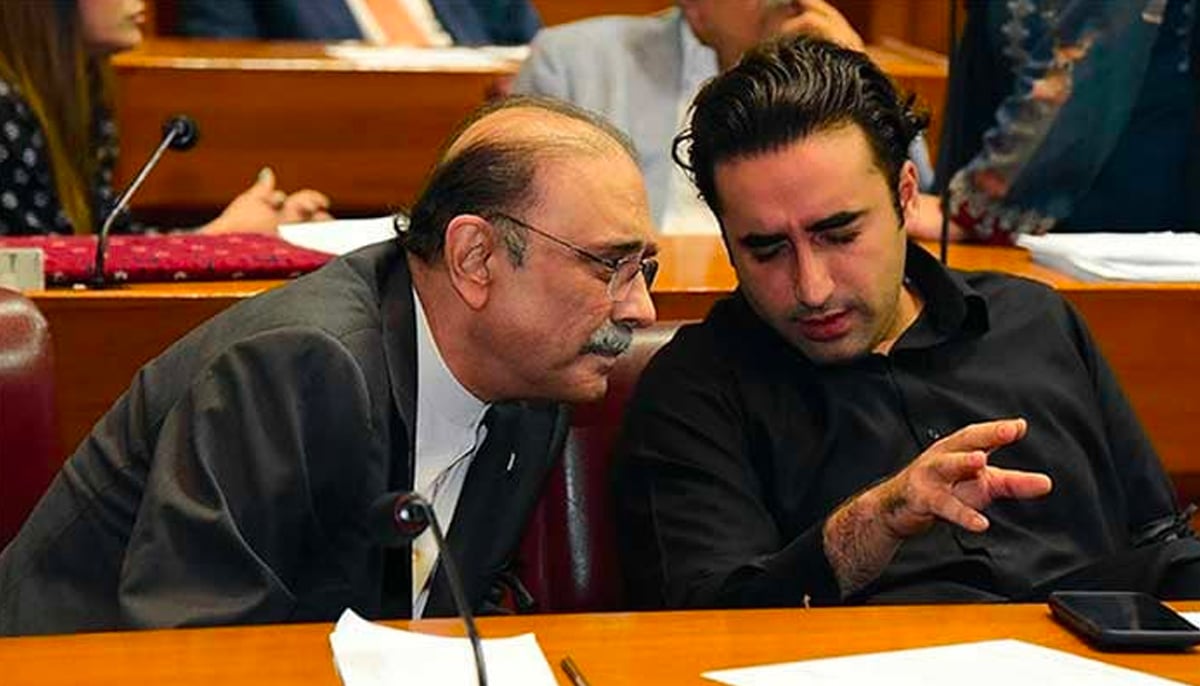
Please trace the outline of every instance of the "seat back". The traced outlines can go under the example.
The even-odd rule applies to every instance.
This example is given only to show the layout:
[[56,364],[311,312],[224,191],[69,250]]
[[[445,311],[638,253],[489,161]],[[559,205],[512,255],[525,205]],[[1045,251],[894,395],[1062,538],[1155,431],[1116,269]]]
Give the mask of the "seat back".
[[52,345],[47,321],[31,301],[15,291],[0,288],[0,548],[7,544],[50,483],[61,462],[57,444],[54,397]]
[[518,558],[518,575],[542,612],[578,612],[622,609],[624,594],[616,550],[616,535],[609,477],[613,445],[619,431],[627,402],[647,362],[673,335],[682,322],[664,322],[636,332],[631,349],[619,359],[610,376],[607,394],[603,399],[575,408],[563,457],[550,474],[526,530]]

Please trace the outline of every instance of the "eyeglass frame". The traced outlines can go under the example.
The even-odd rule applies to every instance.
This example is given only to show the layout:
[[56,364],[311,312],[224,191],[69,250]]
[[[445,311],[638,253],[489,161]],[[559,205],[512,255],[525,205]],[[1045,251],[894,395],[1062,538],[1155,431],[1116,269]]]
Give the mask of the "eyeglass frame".
[[[657,258],[640,253],[620,258],[607,258],[594,253],[509,214],[497,211],[489,213],[489,217],[499,218],[517,225],[557,244],[571,251],[580,257],[603,266],[612,272],[607,285],[608,296],[615,302],[620,301],[629,296],[629,289],[617,295],[617,288],[630,288],[640,273],[645,281],[647,290],[651,287],[656,277],[659,267]],[[626,283],[618,285],[617,281],[623,266],[637,261],[638,268]]]

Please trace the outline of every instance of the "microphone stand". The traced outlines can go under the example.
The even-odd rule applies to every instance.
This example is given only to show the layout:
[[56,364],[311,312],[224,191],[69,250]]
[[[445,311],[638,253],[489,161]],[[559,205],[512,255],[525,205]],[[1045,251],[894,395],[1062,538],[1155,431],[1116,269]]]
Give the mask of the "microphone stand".
[[[948,265],[948,251],[950,227],[950,195],[949,191],[950,179],[953,175],[953,170],[949,170],[948,165],[938,165],[947,170],[940,193],[939,203],[941,210],[941,221],[939,241],[939,258],[942,265]],[[948,62],[947,85],[948,90],[953,82],[955,67],[955,55],[957,48],[957,7],[959,0],[949,0]],[[957,140],[958,121],[946,121],[943,126],[950,127],[950,135],[943,137],[943,141]],[[949,102],[944,106],[943,117],[949,112]],[[949,151],[942,149],[938,155],[946,155]]]
[[193,120],[183,115],[170,118],[164,125],[163,137],[160,143],[134,179],[118,199],[113,209],[106,217],[99,232],[91,286],[101,288],[107,285],[105,277],[105,259],[109,232],[116,220],[124,211],[130,199],[154,168],[165,151],[169,148],[179,150],[187,150],[195,144],[197,137],[197,129]]
[[404,492],[399,494],[387,493],[371,508],[377,512],[373,519],[379,516],[378,510],[384,509],[393,535],[389,543],[394,544],[410,542],[430,527],[432,532],[446,576],[453,600],[465,626],[467,637],[473,651],[478,685],[487,686],[486,666],[480,637],[453,557],[446,543],[443,532],[430,503],[417,492]]

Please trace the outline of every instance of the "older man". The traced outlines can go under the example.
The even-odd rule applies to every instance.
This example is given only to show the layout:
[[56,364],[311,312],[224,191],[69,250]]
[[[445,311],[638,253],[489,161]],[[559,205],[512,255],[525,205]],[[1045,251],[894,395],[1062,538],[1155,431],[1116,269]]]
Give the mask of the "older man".
[[799,38],[756,49],[700,92],[685,139],[696,184],[720,222],[740,286],[735,296],[717,304],[703,323],[684,328],[649,366],[629,411],[618,486],[630,587],[641,604],[679,606],[798,605],[804,603],[1036,599],[1058,588],[1139,589],[1171,595],[1200,595],[1200,547],[1181,516],[1159,461],[1081,318],[1058,294],[1043,285],[997,274],[965,274],[946,269],[904,235],[918,207],[916,174],[904,151],[923,122],[914,116],[886,77],[859,53]]
[[365,248],[290,284],[233,308],[194,331],[140,371],[133,384],[71,457],[18,536],[0,557],[0,634],[331,619],[348,606],[374,618],[453,613],[452,603],[432,546],[419,541],[393,555],[375,546],[367,512],[386,491],[416,489],[432,502],[462,569],[469,602],[480,607],[514,547],[543,478],[565,437],[563,402],[596,398],[606,391],[606,377],[636,328],[654,321],[648,287],[656,269],[648,208],[640,174],[621,134],[572,108],[533,99],[516,99],[485,109],[454,138],[413,211],[410,228],[396,241]]

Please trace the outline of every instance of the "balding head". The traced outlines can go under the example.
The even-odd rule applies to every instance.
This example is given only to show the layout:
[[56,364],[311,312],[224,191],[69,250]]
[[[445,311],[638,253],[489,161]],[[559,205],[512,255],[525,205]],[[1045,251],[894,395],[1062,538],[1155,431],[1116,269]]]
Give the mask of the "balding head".
[[[445,228],[455,216],[469,214],[487,217],[500,213],[519,214],[538,203],[542,184],[538,183],[539,170],[576,156],[588,158],[616,156],[635,161],[636,153],[627,138],[604,120],[576,107],[554,100],[521,96],[501,100],[483,107],[466,120],[447,144],[411,214],[410,226],[402,238],[405,248],[426,262],[432,262],[443,250]],[[521,251],[520,240],[508,243],[510,255],[519,264]]]

